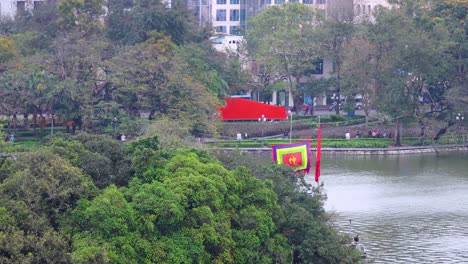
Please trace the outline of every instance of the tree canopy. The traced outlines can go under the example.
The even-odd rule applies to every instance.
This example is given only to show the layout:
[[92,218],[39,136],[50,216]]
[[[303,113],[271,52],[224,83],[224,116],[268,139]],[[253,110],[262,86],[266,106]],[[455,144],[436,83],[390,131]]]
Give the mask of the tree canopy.
[[292,260],[296,263],[353,263],[360,258],[346,244],[346,239],[338,234],[328,223],[328,218],[323,209],[323,197],[319,189],[314,189],[314,196],[305,192],[307,185],[298,180],[291,169],[263,162],[260,168],[238,155],[222,157],[225,165],[206,151],[187,148],[165,148],[160,146],[157,137],[152,137],[133,142],[125,148],[111,143],[109,137],[81,134],[73,140],[67,137],[57,137],[45,148],[25,153],[1,165],[0,200],[0,260],[5,263],[26,262],[97,263],[284,263]]

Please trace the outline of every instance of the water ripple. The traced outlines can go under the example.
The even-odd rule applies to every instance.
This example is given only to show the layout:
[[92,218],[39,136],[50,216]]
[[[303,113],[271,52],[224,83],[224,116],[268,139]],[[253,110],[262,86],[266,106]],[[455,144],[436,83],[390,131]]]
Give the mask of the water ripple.
[[[369,257],[374,263],[468,263],[468,173],[467,154],[443,156],[409,156],[368,158],[362,159],[358,157],[341,159],[337,157],[322,161],[322,178],[328,198],[326,209],[334,213],[333,223],[347,235],[349,228],[349,219],[352,219],[352,235],[359,234],[363,245],[367,248]],[[306,177],[307,181],[312,181],[312,177]]]

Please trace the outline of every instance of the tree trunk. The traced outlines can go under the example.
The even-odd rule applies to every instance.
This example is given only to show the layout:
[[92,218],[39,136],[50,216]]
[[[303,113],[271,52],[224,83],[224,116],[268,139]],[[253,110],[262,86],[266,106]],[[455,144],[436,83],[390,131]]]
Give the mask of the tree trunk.
[[[292,92],[292,80],[290,71],[289,67],[289,63],[287,58],[286,55],[283,55],[285,61],[285,65],[284,66],[287,74],[288,80],[288,92],[290,96],[293,96],[292,100],[294,104],[295,103],[294,96]],[[298,111],[298,107],[297,105],[293,105],[296,107],[296,114]],[[291,107],[290,105],[289,107]]]
[[155,116],[154,116],[156,112],[156,110],[154,109],[152,109],[149,114],[148,119],[149,120],[154,120]]
[[36,130],[37,124],[37,109],[35,109],[33,116],[33,135],[36,136],[37,136],[37,128]]
[[449,120],[447,127],[445,127],[439,130],[439,131],[434,138],[434,141],[438,141],[440,138],[442,136],[447,132],[448,128],[452,126],[454,123],[450,121]]
[[400,133],[401,129],[401,125],[399,119],[400,118],[396,118],[395,131],[395,146],[401,146],[401,140],[400,142],[401,135]]

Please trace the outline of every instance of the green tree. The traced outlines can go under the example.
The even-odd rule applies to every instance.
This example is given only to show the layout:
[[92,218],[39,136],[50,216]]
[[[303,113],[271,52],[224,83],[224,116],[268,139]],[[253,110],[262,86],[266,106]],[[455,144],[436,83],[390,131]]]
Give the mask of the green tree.
[[192,45],[186,45],[178,48],[175,54],[176,58],[179,59],[183,67],[187,67],[184,72],[196,79],[206,86],[212,93],[217,95],[220,99],[225,97],[228,93],[228,87],[222,75],[224,73],[228,77],[227,73],[224,69],[225,65],[221,54],[215,54],[218,56],[217,60],[211,59],[215,52],[211,46],[191,44]]
[[297,91],[296,87],[300,80],[305,74],[306,70],[311,69],[312,62],[323,55],[322,51],[317,40],[320,30],[322,19],[316,10],[301,4],[293,3],[289,3],[278,6],[272,6],[251,19],[249,22],[249,28],[247,34],[247,42],[249,46],[249,50],[254,54],[257,62],[260,63],[259,69],[268,69],[272,76],[276,76],[279,78],[270,78],[271,81],[280,82],[287,81],[287,91],[293,95],[295,105],[301,105],[300,96],[303,95],[301,91]]
[[103,194],[92,200],[82,200],[73,213],[75,231],[73,259],[78,262],[85,262],[103,258],[111,262],[138,263],[185,263],[189,262],[204,263],[270,263],[274,261],[286,261],[290,252],[283,236],[278,234],[273,219],[274,212],[278,209],[275,194],[268,185],[257,180],[245,170],[228,171],[203,151],[179,149],[168,155],[162,151],[151,148],[153,140],[145,140],[140,144],[133,144],[134,154],[149,148],[153,156],[140,166],[147,169],[141,175],[137,169],[137,177],[132,180],[128,188],[117,189],[114,185],[106,188]]
[[467,56],[468,50],[467,31],[466,20],[467,22],[466,1],[457,0],[459,1],[436,1],[430,12],[425,18],[429,20],[424,24],[430,26],[427,30],[432,30],[439,34],[448,34],[450,41],[448,49],[452,58],[444,62],[449,64],[452,74],[445,79],[444,85],[444,89],[448,89],[447,96],[451,106],[455,112],[466,109],[468,104],[468,89],[466,89],[466,74]]
[[420,23],[422,7],[410,3],[390,10],[382,9],[376,13],[376,22],[368,25],[368,39],[375,52],[370,55],[370,62],[373,66],[373,78],[371,82],[379,99],[376,103],[379,110],[389,115],[392,119],[396,119],[395,144],[400,146],[401,123],[413,120],[418,120],[422,123],[422,119],[428,116],[427,110],[419,103],[420,97],[427,96],[436,99],[435,94],[439,94],[436,106],[435,101],[433,107],[437,107],[439,112],[446,110],[447,106],[444,102],[443,87],[440,83],[449,76],[445,62],[449,59],[446,55],[447,47],[447,40],[442,32],[438,31],[427,30],[428,23]]
[[208,29],[196,29],[198,24],[195,18],[181,1],[171,2],[171,7],[167,9],[167,4],[163,1],[154,1],[140,0],[132,2],[130,1],[120,0],[118,1],[111,1],[109,7],[109,13],[106,18],[107,26],[107,34],[115,43],[132,45],[144,42],[151,38],[151,32],[156,31],[169,37],[176,45],[180,45],[188,43],[199,42],[207,38],[209,33]]
[[[376,92],[376,87],[374,75],[377,70],[375,61],[377,52],[375,46],[365,37],[355,36],[344,49],[342,68],[342,76],[343,80],[342,91],[347,97],[348,103],[352,101],[352,110],[355,107],[353,98],[356,94],[360,94],[362,97],[362,108],[366,116],[366,126],[367,124],[371,110],[377,105],[378,98]],[[361,65],[358,67],[355,65]]]
[[1,37],[0,40],[0,64],[3,64],[7,62],[16,56],[17,54],[16,46],[13,40],[8,37]]
[[77,0],[64,0],[66,1],[61,1],[57,4],[58,16],[57,24],[59,25],[62,30],[77,30],[83,34],[88,35],[86,34],[95,33],[101,26],[101,16],[105,13],[103,0],[93,0],[89,1]]
[[193,65],[191,61],[186,61],[183,53],[174,57],[174,44],[166,37],[158,33],[154,33],[154,37],[146,42],[135,47],[115,58],[111,65],[112,81],[116,89],[114,93],[118,101],[133,111],[146,110],[150,112],[149,119],[154,119],[155,115],[165,115],[170,119],[176,119],[187,128],[193,134],[216,133],[216,128],[212,120],[219,102],[214,91],[222,93],[221,79],[213,71],[214,79],[209,76],[196,76],[201,71],[196,68],[204,65]]
[[87,174],[92,178],[95,185],[100,188],[104,188],[112,184],[119,186],[125,186],[133,174],[131,167],[131,161],[128,155],[126,147],[120,142],[113,139],[108,136],[89,135],[85,133],[81,133],[75,138],[78,140],[69,140],[62,138],[55,138],[49,143],[53,152],[62,157],[68,159],[71,164],[82,169]]
[[336,114],[339,115],[340,111],[339,103],[341,102],[341,91],[343,83],[342,76],[342,68],[344,52],[344,48],[349,44],[355,30],[354,21],[355,21],[353,15],[345,9],[341,7],[333,7],[327,12],[329,13],[325,21],[323,35],[321,36],[322,46],[325,50],[326,55],[331,58],[333,69],[333,86],[335,94],[335,98],[338,98],[337,105],[335,109]]
[[279,231],[287,240],[292,249],[293,255],[292,263],[358,263],[360,258],[359,253],[352,250],[345,245],[350,242],[347,237],[339,235],[329,222],[330,216],[325,212],[323,205],[326,197],[321,186],[313,187],[305,181],[304,176],[296,174],[288,167],[275,165],[269,162],[266,157],[247,155],[236,152],[216,152],[216,156],[222,161],[224,166],[229,169],[237,168],[246,171],[245,167],[257,178],[270,183],[274,191],[277,195],[279,207],[273,217],[274,223]]
[[94,195],[95,191],[93,183],[88,176],[83,175],[79,169],[70,165],[67,161],[60,158],[49,151],[45,150],[31,153],[24,153],[15,164],[17,168],[14,174],[7,178],[1,185],[0,191],[9,198],[23,202],[28,206],[30,210],[39,215],[45,215],[49,220],[51,227],[58,228],[58,222],[60,217],[73,208],[77,201],[81,198],[85,198]]
[[70,258],[68,253],[70,250],[67,239],[61,234],[48,225],[48,221],[43,216],[35,214],[29,209],[25,203],[7,199],[0,198],[0,250],[3,254],[0,254],[0,262],[5,263],[70,263]]

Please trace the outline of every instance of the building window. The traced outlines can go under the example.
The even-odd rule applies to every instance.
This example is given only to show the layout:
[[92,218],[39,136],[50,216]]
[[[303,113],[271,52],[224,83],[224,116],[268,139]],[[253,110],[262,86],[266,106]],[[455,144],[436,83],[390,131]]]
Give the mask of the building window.
[[298,0],[290,0],[288,1],[292,3],[293,2],[298,3],[300,1]]
[[240,35],[240,27],[238,26],[230,26],[230,31],[229,33],[233,35]]
[[217,0],[217,4],[226,4],[227,2],[227,0]]
[[214,44],[222,44],[222,39],[220,38],[215,38],[210,41]]
[[230,21],[239,21],[240,15],[240,11],[236,9],[232,9],[234,10],[230,10]]
[[36,10],[40,8],[44,5],[44,1],[34,1],[34,10]]
[[313,4],[313,0],[303,0],[303,4]]
[[311,68],[307,69],[305,72],[305,74],[323,74],[323,59],[318,59],[311,62]]
[[360,15],[360,6],[358,3],[356,10],[357,15]]
[[325,4],[326,2],[326,0],[317,0],[316,3],[317,4]]
[[266,4],[270,5],[271,4],[271,0],[262,0],[260,1],[261,5],[266,5]]
[[17,1],[17,12],[18,14],[22,14],[26,11],[25,6],[25,1]]
[[226,26],[218,26],[217,28],[216,26],[216,31],[222,33],[227,33],[226,30]]
[[217,10],[216,13],[216,21],[226,21],[226,10]]
[[368,14],[372,14],[371,11],[371,7],[372,6],[368,5]]
[[283,4],[284,2],[284,0],[274,0],[274,3],[277,4]]
[[230,0],[230,4],[238,4],[241,2],[238,0]]

